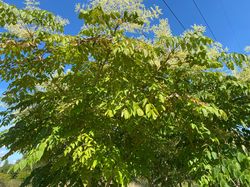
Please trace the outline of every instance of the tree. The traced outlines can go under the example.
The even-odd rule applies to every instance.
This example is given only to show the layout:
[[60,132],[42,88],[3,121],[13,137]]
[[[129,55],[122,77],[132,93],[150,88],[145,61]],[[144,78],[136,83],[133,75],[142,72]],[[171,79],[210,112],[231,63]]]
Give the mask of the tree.
[[250,83],[233,75],[222,72],[225,68],[232,70],[236,67],[241,67],[250,60],[244,54],[228,53],[216,42],[204,35],[204,27],[196,26],[179,36],[172,36],[166,20],[160,20],[158,26],[150,23],[151,18],[158,20],[159,8],[148,9],[139,1],[97,1],[93,0],[86,8],[77,7],[79,18],[84,20],[84,26],[76,36],[66,35],[62,32],[66,21],[45,10],[41,10],[31,3],[26,9],[19,9],[2,2],[0,4],[1,19],[0,26],[7,28],[7,32],[1,33],[0,54],[0,77],[10,85],[1,99],[8,106],[2,114],[2,125],[11,127],[1,135],[0,144],[10,149],[3,159],[17,151],[26,156],[12,169],[19,170],[36,165],[31,174],[24,182],[23,186],[31,183],[35,186],[125,186],[134,179],[147,181],[151,186],[173,186],[185,182],[195,182],[203,186],[215,185],[226,186],[250,185],[250,174],[249,139]]
[[3,187],[8,186],[6,187],[12,186],[10,187],[15,187],[20,186],[20,185],[22,182],[31,172],[30,168],[26,168],[23,170],[18,172],[13,172],[11,169],[12,166],[13,168],[13,164],[11,164],[7,161],[9,160],[5,160],[1,167],[0,168],[0,186]]

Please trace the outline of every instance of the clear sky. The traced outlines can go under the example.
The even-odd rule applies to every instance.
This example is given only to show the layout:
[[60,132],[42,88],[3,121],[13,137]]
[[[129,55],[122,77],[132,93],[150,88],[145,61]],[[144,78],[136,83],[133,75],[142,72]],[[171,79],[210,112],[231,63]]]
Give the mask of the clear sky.
[[[245,46],[250,45],[250,24],[249,20],[250,16],[250,0],[196,0],[196,2],[200,8],[203,14],[213,31],[218,41],[223,44],[224,47],[228,47],[232,51],[243,52]],[[55,13],[61,16],[70,20],[70,24],[66,28],[66,32],[69,34],[74,34],[78,31],[82,24],[80,20],[77,19],[77,16],[74,11],[74,7],[76,3],[86,2],[88,0],[40,0],[41,8],[46,9]],[[193,0],[165,0],[185,26],[187,28],[194,24],[198,24],[205,25],[205,24],[194,5]],[[177,35],[181,33],[182,29],[171,13],[164,4],[162,0],[144,0],[146,6],[152,6],[153,4],[157,5],[161,8],[163,13],[162,17],[168,18],[170,23],[171,28],[173,33]],[[22,0],[3,0],[6,2],[20,7],[24,7]],[[211,36],[211,32],[207,31],[207,35]]]
[[[230,51],[243,52],[245,47],[250,44],[250,0],[195,0],[214,33],[218,42],[222,43],[224,47],[228,47]],[[65,32],[68,34],[76,34],[82,25],[82,20],[78,20],[76,13],[74,11],[76,3],[86,3],[87,0],[40,0],[40,7],[53,12],[69,20],[70,24],[66,28]],[[201,25],[205,25],[205,24],[198,12],[192,0],[165,0],[187,29],[188,28],[195,24]],[[175,36],[181,34],[183,30],[174,17],[164,4],[162,0],[144,0],[146,6],[158,5],[162,10],[162,18],[168,18],[172,32]],[[22,0],[4,0],[4,2],[15,5],[18,7],[23,7],[24,5]],[[7,85],[3,83],[0,83],[0,95]],[[15,155],[9,160],[14,161],[21,156]],[[0,156],[7,150],[3,148],[0,152]],[[211,33],[207,30],[206,34],[211,37],[212,37]]]

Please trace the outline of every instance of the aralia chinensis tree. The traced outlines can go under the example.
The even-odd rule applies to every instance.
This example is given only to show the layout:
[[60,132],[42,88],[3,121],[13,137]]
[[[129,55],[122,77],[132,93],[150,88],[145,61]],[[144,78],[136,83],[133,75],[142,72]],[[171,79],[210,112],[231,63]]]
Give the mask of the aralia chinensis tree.
[[8,147],[9,151],[2,159],[7,159],[12,153],[19,152],[26,156],[12,168],[16,171],[29,167],[33,168],[31,175],[24,181],[23,186],[31,183],[34,186],[125,186],[135,179],[147,181],[150,186],[174,186],[187,182],[194,182],[203,186],[246,186],[250,184],[249,130],[250,108],[250,82],[225,71],[241,67],[248,62],[248,57],[241,54],[227,52],[216,42],[204,35],[204,27],[196,26],[179,36],[172,36],[166,20],[159,20],[160,10],[156,7],[148,9],[140,1],[92,0],[87,7],[77,6],[77,11],[84,24],[78,34],[73,36],[64,34],[65,20],[45,10],[41,10],[30,1],[23,10],[0,1],[0,26],[7,30],[0,33],[0,78],[10,84],[1,99],[7,108],[2,113],[1,126],[10,127],[0,135],[0,145]]

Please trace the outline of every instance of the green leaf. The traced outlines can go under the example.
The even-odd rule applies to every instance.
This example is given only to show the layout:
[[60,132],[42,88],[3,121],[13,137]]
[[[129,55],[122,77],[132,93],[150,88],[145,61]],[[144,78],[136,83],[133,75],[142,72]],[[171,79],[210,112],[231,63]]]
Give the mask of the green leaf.
[[144,113],[142,109],[140,108],[138,108],[137,111],[138,116],[144,116]]
[[126,119],[128,119],[132,116],[131,115],[127,109],[125,109],[122,111],[122,115],[120,115]]

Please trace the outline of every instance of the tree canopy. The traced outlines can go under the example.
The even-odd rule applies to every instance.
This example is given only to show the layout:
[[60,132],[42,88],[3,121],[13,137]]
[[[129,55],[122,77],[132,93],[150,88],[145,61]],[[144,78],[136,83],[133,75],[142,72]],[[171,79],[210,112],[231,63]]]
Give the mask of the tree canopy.
[[[5,146],[10,150],[2,159],[6,159],[17,151],[26,156],[13,167],[14,172],[29,167],[34,168],[22,185],[45,186],[125,186],[133,180],[145,180],[152,186],[173,186],[186,182],[194,182],[203,186],[250,186],[250,158],[249,154],[250,122],[250,81],[232,73],[234,69],[243,67],[250,62],[248,56],[241,54],[228,52],[218,43],[204,35],[204,27],[194,26],[180,36],[172,36],[167,20],[159,20],[159,7],[147,8],[140,1],[93,0],[86,6],[77,5],[77,11],[84,24],[78,34],[73,36],[64,34],[64,27],[67,21],[45,10],[39,9],[36,2],[29,1],[23,10],[0,1],[0,26],[7,31],[0,33],[0,78],[10,84],[0,100],[6,105],[6,110],[2,112],[1,126],[10,127],[0,135],[0,146]],[[228,69],[231,73],[225,73]]]

